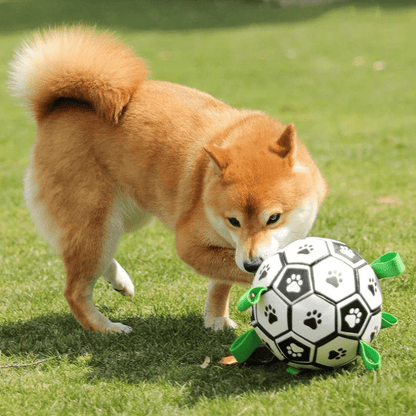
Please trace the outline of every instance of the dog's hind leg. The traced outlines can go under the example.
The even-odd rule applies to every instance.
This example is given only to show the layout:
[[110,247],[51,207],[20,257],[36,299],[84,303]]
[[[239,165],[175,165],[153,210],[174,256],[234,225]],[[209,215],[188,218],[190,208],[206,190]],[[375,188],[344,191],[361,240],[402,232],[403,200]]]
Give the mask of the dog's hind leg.
[[[95,283],[100,275],[111,284],[114,289],[122,294],[134,298],[134,286],[128,274],[113,257],[120,238],[124,232],[139,228],[148,222],[151,217],[144,212],[138,209],[131,199],[123,195],[115,194],[113,205],[113,209],[107,220],[87,233],[82,233],[83,248],[75,252],[76,261],[71,261],[69,256],[64,260],[67,270],[67,283],[65,294],[72,311],[82,326],[93,331],[106,332],[130,332],[131,328],[120,323],[113,323],[103,316],[94,306],[92,300],[92,291]],[[91,255],[86,257],[86,249],[91,243]],[[83,264],[86,269],[80,273],[76,268]],[[101,248],[94,257],[94,247],[101,247]],[[89,222],[97,224],[98,220]],[[92,275],[91,279],[85,278]],[[98,240],[93,241],[94,237]]]
[[[132,296],[134,292],[134,287],[126,272],[118,264],[113,258],[121,232],[117,233],[113,225],[104,227],[98,222],[90,221],[92,226],[82,230],[72,229],[71,242],[65,244],[65,249],[63,253],[64,264],[66,269],[66,283],[64,293],[71,310],[78,321],[83,327],[95,332],[131,332],[131,328],[120,323],[113,323],[97,310],[93,303],[93,288],[99,276],[104,275],[114,287]],[[107,227],[106,237],[103,243],[102,232]]]
[[98,277],[92,278],[87,280],[76,278],[80,274],[73,268],[67,266],[67,279],[64,293],[71,310],[78,321],[84,328],[96,332],[131,332],[131,327],[118,323],[113,323],[97,310],[93,303],[93,289]]
[[[98,249],[103,238],[105,219],[98,212],[95,216],[88,216],[86,212],[77,215],[77,208],[66,211],[54,208],[73,224],[65,229],[50,215],[52,203],[48,206],[44,199],[40,198],[41,190],[36,179],[32,152],[32,160],[26,172],[24,179],[24,188],[25,198],[33,220],[41,233],[63,257],[66,270],[66,284],[64,293],[70,307],[76,318],[83,327],[93,331],[108,332],[131,332],[130,328],[121,324],[113,323],[102,315],[93,305],[93,291],[94,285],[99,276],[104,270],[109,268],[120,234],[120,230],[118,237],[116,223],[109,227],[108,235],[112,234],[112,238],[107,238],[107,243],[102,245],[106,248],[105,253],[100,255]],[[53,200],[56,204],[63,196],[62,191]],[[61,202],[60,207],[65,206],[65,202]]]
[[[132,296],[134,292],[133,285],[125,272],[112,261],[119,239],[131,222],[133,205],[123,205],[123,209],[119,210],[120,191],[105,171],[89,151],[83,151],[85,136],[74,134],[68,137],[50,132],[50,127],[47,123],[39,132],[35,148],[32,152],[31,162],[24,178],[25,197],[33,219],[41,232],[62,256],[66,272],[66,281],[64,293],[70,308],[79,323],[86,329],[101,332],[131,332],[130,327],[117,323],[113,323],[101,314],[93,305],[93,289],[98,278],[104,274],[114,287]],[[66,145],[70,150],[62,150]]]
[[[113,258],[119,239],[123,233],[124,229],[122,218],[117,221],[111,211],[111,199],[115,200],[114,191],[107,191],[99,182],[88,184],[88,175],[82,175],[82,179],[72,187],[71,192],[56,190],[50,185],[51,195],[47,194],[42,198],[42,192],[34,179],[34,170],[32,165],[28,170],[25,180],[25,194],[33,218],[43,233],[62,255],[66,272],[66,281],[64,294],[71,310],[78,321],[84,328],[96,332],[130,332],[131,328],[120,323],[113,323],[98,311],[93,303],[93,289],[98,278],[105,273],[115,289],[119,289],[132,296],[134,292],[134,287],[127,273],[122,274],[120,266],[114,268]],[[66,187],[73,185],[70,181],[66,181]]]

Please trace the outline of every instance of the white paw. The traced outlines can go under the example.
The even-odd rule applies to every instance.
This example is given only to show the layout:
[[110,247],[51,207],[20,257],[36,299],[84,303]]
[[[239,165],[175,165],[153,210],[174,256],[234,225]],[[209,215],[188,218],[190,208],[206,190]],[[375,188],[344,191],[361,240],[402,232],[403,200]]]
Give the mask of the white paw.
[[112,285],[113,289],[117,291],[123,295],[126,295],[133,299],[134,295],[134,286],[128,274],[118,262],[114,258],[110,266],[103,274],[103,278],[109,282]]
[[237,324],[232,320],[228,317],[220,317],[206,316],[204,320],[205,326],[208,329],[219,330],[223,330],[227,327],[232,328],[236,328]]
[[110,322],[110,324],[109,324],[104,332],[111,333],[128,333],[132,332],[132,328],[126,325],[124,325],[120,323],[116,323]]

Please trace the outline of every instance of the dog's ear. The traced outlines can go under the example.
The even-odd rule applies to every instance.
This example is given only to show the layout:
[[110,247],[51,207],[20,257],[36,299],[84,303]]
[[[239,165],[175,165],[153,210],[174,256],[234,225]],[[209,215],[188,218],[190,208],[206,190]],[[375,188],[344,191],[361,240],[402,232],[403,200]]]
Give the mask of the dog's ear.
[[275,153],[280,157],[287,160],[288,162],[292,164],[294,160],[294,156],[296,151],[296,131],[294,126],[291,122],[285,129],[274,144],[274,145],[270,146],[270,150]]
[[229,160],[226,149],[221,148],[215,144],[209,144],[205,146],[204,145],[204,149],[210,158],[214,163],[221,173],[223,173],[228,166],[229,164]]

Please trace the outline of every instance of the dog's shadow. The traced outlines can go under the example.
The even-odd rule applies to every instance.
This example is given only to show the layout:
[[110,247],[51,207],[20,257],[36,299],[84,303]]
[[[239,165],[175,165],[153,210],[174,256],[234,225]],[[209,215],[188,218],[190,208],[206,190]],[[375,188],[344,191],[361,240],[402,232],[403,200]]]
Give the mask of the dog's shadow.
[[[122,380],[128,383],[154,383],[167,382],[176,387],[185,386],[190,394],[186,395],[184,405],[191,405],[203,396],[207,398],[240,394],[245,391],[258,392],[283,390],[294,383],[308,384],[315,377],[334,377],[332,372],[315,373],[306,371],[296,376],[288,374],[284,363],[254,366],[246,365],[228,366],[218,363],[221,358],[230,354],[229,347],[236,337],[236,330],[215,331],[204,329],[202,317],[192,314],[178,317],[164,316],[133,317],[122,321],[133,328],[133,332],[129,334],[105,334],[93,333],[82,329],[70,314],[50,314],[26,322],[7,325],[0,327],[0,350],[3,356],[20,355],[27,361],[28,354],[35,361],[45,357],[57,356],[58,366],[60,359],[89,366],[86,383],[98,380]],[[209,365],[201,367],[208,356]]]

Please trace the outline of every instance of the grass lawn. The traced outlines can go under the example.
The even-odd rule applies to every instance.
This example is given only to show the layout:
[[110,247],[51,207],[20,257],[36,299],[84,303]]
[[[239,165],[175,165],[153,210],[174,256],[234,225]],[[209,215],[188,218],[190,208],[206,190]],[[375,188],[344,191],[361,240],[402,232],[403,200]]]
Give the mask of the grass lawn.
[[[416,415],[415,255],[416,227],[416,5],[411,1],[359,1],[319,7],[282,9],[259,1],[136,0],[110,1],[0,0],[0,367],[0,415],[328,415]],[[311,234],[345,241],[370,262],[386,251],[398,250],[408,268],[400,277],[381,280],[385,310],[399,317],[399,325],[382,332],[373,344],[382,356],[382,369],[369,373],[359,361],[334,372],[304,372],[297,376],[286,373],[286,365],[226,367],[218,364],[235,338],[249,329],[249,314],[237,312],[237,301],[247,288],[235,287],[232,292],[231,315],[240,328],[219,333],[203,329],[202,313],[208,281],[188,268],[176,256],[173,235],[157,222],[135,234],[124,236],[116,256],[135,282],[136,296],[133,300],[123,298],[101,280],[95,290],[95,305],[110,318],[132,326],[131,335],[103,335],[84,331],[70,313],[63,295],[64,273],[61,261],[38,235],[26,211],[22,190],[22,178],[34,137],[35,125],[10,97],[5,87],[7,67],[14,49],[34,28],[81,21],[114,30],[145,59],[154,77],[199,88],[234,106],[263,110],[285,122],[294,122],[329,183],[330,191]],[[52,358],[36,365],[10,368],[9,364],[32,364],[46,358]],[[211,363],[205,368],[199,367],[208,356]]]

